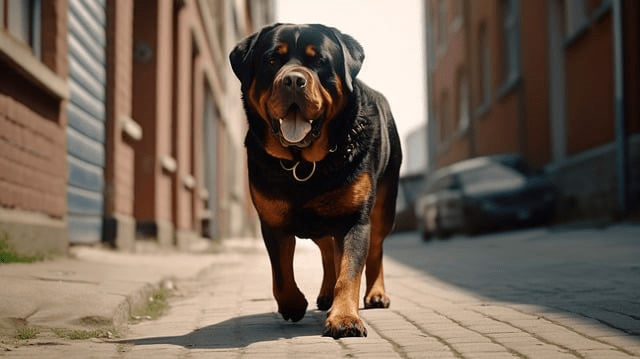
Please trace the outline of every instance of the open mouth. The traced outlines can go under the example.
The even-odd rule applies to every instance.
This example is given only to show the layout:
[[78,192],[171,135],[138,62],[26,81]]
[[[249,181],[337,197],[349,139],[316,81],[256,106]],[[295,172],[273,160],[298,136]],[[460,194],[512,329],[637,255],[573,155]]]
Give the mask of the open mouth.
[[282,144],[286,146],[292,146],[305,147],[309,145],[310,141],[306,140],[312,131],[313,120],[309,120],[304,117],[303,113],[297,104],[293,103],[289,108],[284,116],[278,120]]

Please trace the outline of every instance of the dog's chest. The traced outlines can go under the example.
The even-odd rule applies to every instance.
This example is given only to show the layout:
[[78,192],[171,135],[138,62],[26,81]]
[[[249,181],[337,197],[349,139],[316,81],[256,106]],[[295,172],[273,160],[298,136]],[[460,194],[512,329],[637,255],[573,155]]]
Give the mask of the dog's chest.
[[350,216],[362,211],[370,197],[373,188],[371,176],[367,173],[363,173],[352,182],[318,194],[306,200],[300,202],[301,194],[281,197],[275,196],[254,186],[250,186],[253,201],[262,223],[272,228],[279,228],[283,229],[305,225],[304,221],[310,218],[320,218],[333,219]]

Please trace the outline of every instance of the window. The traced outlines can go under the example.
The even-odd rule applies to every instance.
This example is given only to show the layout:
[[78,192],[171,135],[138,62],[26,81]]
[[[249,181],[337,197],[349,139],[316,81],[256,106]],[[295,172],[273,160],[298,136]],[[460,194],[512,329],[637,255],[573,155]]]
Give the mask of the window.
[[578,35],[585,27],[587,23],[587,7],[586,0],[565,0],[565,15],[566,33],[567,37],[571,38]]
[[468,82],[467,78],[465,74],[460,74],[458,82],[458,131],[462,132],[466,130],[469,126],[470,122],[469,111],[469,99]]
[[8,33],[9,35],[31,47],[36,57],[40,58],[41,30],[41,0],[0,0],[0,27],[2,31]]
[[438,46],[446,46],[447,42],[448,22],[447,4],[447,0],[440,0],[438,7]]
[[502,18],[503,46],[504,76],[503,80],[505,85],[511,84],[516,81],[519,75],[520,62],[519,53],[520,44],[519,33],[519,0],[502,0]]
[[487,108],[490,102],[491,90],[490,67],[490,51],[486,26],[485,24],[480,26],[479,35],[479,64],[480,84],[479,88],[480,106],[483,108]]

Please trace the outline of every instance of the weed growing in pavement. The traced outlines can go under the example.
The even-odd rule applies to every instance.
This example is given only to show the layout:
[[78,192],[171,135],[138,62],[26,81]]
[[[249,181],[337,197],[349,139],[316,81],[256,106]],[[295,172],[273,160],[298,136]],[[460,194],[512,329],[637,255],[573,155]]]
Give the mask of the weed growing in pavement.
[[31,263],[44,260],[45,256],[42,255],[28,256],[21,255],[16,252],[14,248],[9,242],[8,234],[4,230],[0,236],[0,263]]
[[16,330],[15,339],[25,340],[34,338],[40,333],[39,329],[30,327],[23,327],[25,328],[20,328]]
[[131,317],[131,320],[136,321],[157,319],[159,317],[164,314],[165,311],[168,306],[168,300],[171,295],[171,291],[167,289],[163,288],[158,288],[153,291],[150,295],[147,301],[144,306],[134,312]]
[[53,329],[53,331],[58,337],[63,338],[75,340],[83,340],[93,338],[98,338],[109,339],[113,338],[113,331],[105,329],[89,330],[81,330],[59,329]]

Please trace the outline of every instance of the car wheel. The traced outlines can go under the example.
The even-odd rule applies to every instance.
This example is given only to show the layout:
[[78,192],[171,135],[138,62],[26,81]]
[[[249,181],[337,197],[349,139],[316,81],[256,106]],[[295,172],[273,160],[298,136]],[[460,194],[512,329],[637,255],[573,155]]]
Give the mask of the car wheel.
[[436,227],[433,234],[437,237],[441,239],[445,239],[449,237],[450,235],[450,233],[448,231],[442,230],[440,224],[440,220],[439,215],[436,219],[435,224],[436,222]]
[[428,231],[428,227],[426,224],[426,218],[418,218],[418,231],[420,232],[421,238],[425,241],[429,241],[432,237],[432,233]]
[[480,225],[479,224],[477,218],[470,209],[465,209],[464,214],[463,223],[463,232],[465,235],[470,237],[475,236],[481,233]]

